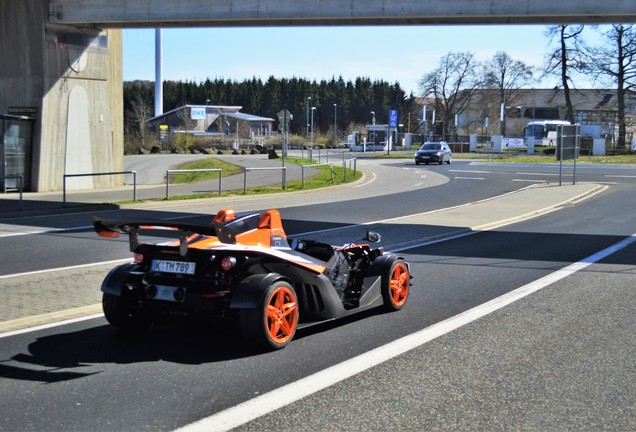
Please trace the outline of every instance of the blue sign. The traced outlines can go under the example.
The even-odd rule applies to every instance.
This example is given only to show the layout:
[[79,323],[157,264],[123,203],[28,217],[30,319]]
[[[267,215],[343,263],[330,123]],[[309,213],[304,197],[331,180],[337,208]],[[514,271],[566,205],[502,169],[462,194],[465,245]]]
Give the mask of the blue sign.
[[389,127],[392,128],[397,128],[398,126],[398,111],[396,110],[390,110],[389,121]]
[[194,120],[205,120],[206,116],[206,108],[191,107],[191,119]]

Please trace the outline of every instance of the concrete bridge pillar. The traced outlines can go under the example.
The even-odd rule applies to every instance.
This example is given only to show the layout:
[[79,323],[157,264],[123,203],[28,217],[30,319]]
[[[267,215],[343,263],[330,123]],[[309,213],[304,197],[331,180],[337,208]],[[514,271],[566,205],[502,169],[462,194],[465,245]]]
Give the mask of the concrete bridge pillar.
[[[33,120],[31,149],[28,153],[30,178],[24,180],[31,191],[61,191],[64,174],[75,174],[119,171],[123,170],[123,122],[122,41],[121,30],[103,30],[50,24],[48,0],[5,0],[0,6],[0,114],[25,116]],[[69,179],[67,188],[74,189],[114,186],[122,182],[121,176]]]

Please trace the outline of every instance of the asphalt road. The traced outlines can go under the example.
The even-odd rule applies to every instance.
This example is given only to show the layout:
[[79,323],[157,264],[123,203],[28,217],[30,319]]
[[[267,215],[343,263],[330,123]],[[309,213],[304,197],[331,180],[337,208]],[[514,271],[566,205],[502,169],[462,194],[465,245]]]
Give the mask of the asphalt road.
[[[173,430],[262,395],[261,405],[249,406],[254,412],[276,404],[276,400],[290,400],[280,409],[236,427],[245,430],[636,430],[636,370],[633,359],[636,342],[634,274],[636,270],[633,244],[596,262],[586,259],[636,233],[633,168],[596,167],[582,173],[580,180],[610,183],[608,191],[573,206],[525,222],[402,251],[416,277],[407,306],[398,313],[384,314],[375,312],[299,331],[294,341],[281,352],[258,354],[242,343],[236,328],[226,323],[177,322],[136,335],[121,336],[99,318],[2,338],[0,349],[0,431]],[[375,174],[359,187],[292,196],[278,203],[270,198],[230,203],[239,210],[280,208],[289,234],[340,227],[456,205],[504,193],[554,176],[554,167],[514,167],[462,164],[424,167],[397,161],[386,163],[369,162]],[[123,258],[128,255],[124,243],[98,241],[91,232],[50,230],[88,225],[88,215],[78,214],[61,219],[9,221],[3,230],[16,233],[39,229],[40,234],[0,237],[1,275]],[[592,264],[557,279],[535,293],[404,351],[399,355],[296,401],[294,382],[311,379],[329,381],[348,360],[350,368],[373,364],[372,352],[401,351],[391,343],[448,324],[448,320],[542,280],[584,259]],[[151,210],[167,217],[205,217],[214,211],[207,202],[184,206],[123,210],[125,216]],[[361,227],[342,230],[342,243],[349,242]],[[250,417],[237,410],[233,420]],[[301,381],[301,388],[314,385],[312,381]],[[210,422],[200,430],[213,430]]]

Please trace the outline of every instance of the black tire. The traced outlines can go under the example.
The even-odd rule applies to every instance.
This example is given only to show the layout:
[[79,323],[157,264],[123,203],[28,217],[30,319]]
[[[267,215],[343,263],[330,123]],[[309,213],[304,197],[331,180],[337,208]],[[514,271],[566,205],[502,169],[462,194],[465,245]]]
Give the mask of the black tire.
[[262,304],[254,309],[241,309],[240,314],[240,324],[243,335],[249,342],[260,348],[271,350],[284,348],[294,337],[298,324],[299,314],[297,297],[295,291],[291,285],[284,281],[276,281],[267,288]]
[[410,275],[407,264],[402,259],[397,259],[392,264],[387,274],[383,275],[381,289],[385,310],[390,311],[396,311],[402,309],[408,298],[410,287]]
[[139,311],[132,311],[127,308],[123,297],[105,293],[104,292],[102,300],[103,311],[106,319],[113,327],[127,331],[138,331],[146,329],[153,323],[152,316]]
[[415,161],[415,164],[418,165],[421,163],[419,161]]
[[439,162],[439,163],[441,166],[444,162],[444,158],[445,157],[441,156]]

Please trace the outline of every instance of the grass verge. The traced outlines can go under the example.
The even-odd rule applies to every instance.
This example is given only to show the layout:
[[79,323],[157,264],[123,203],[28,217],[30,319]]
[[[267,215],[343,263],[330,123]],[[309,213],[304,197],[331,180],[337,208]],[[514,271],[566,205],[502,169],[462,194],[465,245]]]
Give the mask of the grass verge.
[[[227,191],[220,193],[208,193],[170,196],[167,201],[176,201],[180,200],[247,195],[252,195],[270,193],[281,193],[322,188],[356,181],[362,177],[363,173],[358,170],[354,173],[353,169],[345,169],[341,166],[333,166],[333,178],[330,167],[322,165],[313,168],[319,171],[319,173],[305,179],[304,183],[300,180],[286,182],[286,188],[282,189],[282,183],[259,187],[248,188],[245,194],[242,190]],[[222,168],[222,177],[243,172],[241,167],[222,161],[220,165],[215,162],[216,158],[211,158],[183,165],[180,169],[199,169]],[[182,181],[180,183],[191,183],[214,179],[218,179],[218,172],[201,172],[199,173],[183,173],[183,179],[190,179],[190,182]],[[307,165],[316,163],[316,161],[297,158],[286,158],[285,164]],[[165,201],[165,198],[157,198],[143,201]],[[135,203],[133,201],[123,201],[117,204]],[[186,174],[198,174],[190,177]]]

